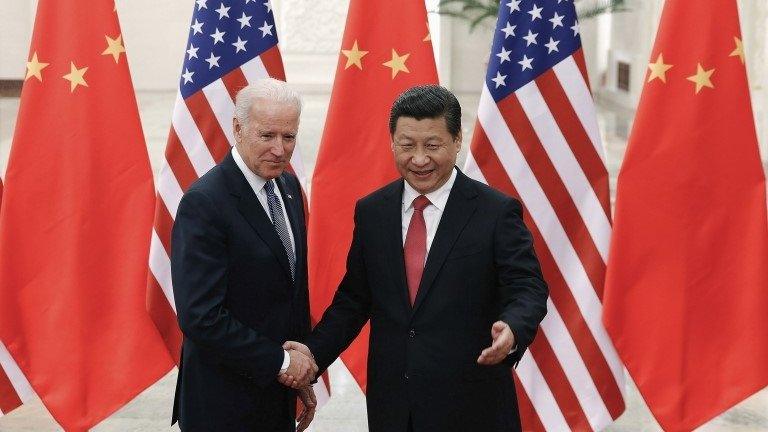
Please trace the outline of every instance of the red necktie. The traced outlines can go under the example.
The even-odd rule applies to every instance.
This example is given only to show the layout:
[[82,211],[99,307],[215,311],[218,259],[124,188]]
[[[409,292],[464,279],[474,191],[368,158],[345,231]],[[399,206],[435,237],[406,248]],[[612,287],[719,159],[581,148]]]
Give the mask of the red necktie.
[[413,202],[413,214],[409,224],[404,247],[405,268],[410,300],[412,305],[414,304],[424,268],[427,246],[426,226],[423,211],[427,206],[431,204],[427,197],[420,195]]

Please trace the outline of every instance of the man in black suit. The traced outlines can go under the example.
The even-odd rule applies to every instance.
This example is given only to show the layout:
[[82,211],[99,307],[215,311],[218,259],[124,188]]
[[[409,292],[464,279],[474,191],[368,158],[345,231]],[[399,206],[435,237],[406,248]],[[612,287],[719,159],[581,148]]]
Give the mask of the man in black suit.
[[[192,185],[180,201],[172,233],[171,271],[178,320],[184,336],[172,421],[178,420],[182,431],[244,431],[287,432],[295,430],[295,404],[297,392],[306,408],[299,417],[299,430],[306,429],[314,414],[314,395],[309,384],[318,368],[310,358],[296,350],[283,350],[285,340],[303,340],[310,329],[307,282],[305,219],[301,187],[296,177],[285,171],[296,143],[301,103],[299,96],[284,82],[266,78],[238,92],[233,123],[236,146],[222,161]],[[290,383],[298,392],[277,382],[279,373],[288,373],[296,379]]]
[[348,346],[369,319],[371,323],[367,391],[368,420],[370,432],[496,432],[521,430],[511,367],[517,363],[532,340],[546,312],[547,289],[532,247],[532,237],[523,222],[520,202],[462,174],[454,165],[461,145],[460,105],[454,95],[440,86],[417,86],[401,94],[391,109],[390,129],[395,162],[402,178],[361,199],[356,206],[353,238],[347,260],[347,271],[328,309],[304,344],[285,344],[313,356],[322,371]]

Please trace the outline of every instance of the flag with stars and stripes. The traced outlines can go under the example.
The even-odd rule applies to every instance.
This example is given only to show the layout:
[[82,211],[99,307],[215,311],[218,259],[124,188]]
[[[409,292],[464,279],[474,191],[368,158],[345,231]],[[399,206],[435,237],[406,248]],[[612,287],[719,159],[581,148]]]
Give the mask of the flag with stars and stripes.
[[[178,363],[181,347],[182,335],[177,322],[170,270],[170,236],[177,208],[183,194],[192,183],[223,159],[234,143],[232,123],[235,97],[240,89],[259,79],[269,77],[285,80],[285,74],[279,49],[274,13],[269,1],[257,0],[196,0],[187,43],[177,97],[172,116],[172,124],[167,143],[164,163],[156,179],[157,199],[154,225],[150,249],[147,301],[148,309],[172,356]],[[299,149],[295,148],[289,170],[296,174],[302,184],[307,183]],[[329,390],[328,376],[323,376],[315,387],[320,405],[327,399]]]
[[501,2],[485,83],[482,89],[476,126],[465,168],[467,174],[520,199],[525,207],[525,223],[533,233],[536,251],[549,287],[548,311],[538,335],[516,370],[521,419],[526,430],[556,431],[573,430],[601,430],[625,410],[622,392],[624,384],[623,367],[601,321],[603,287],[611,230],[609,181],[579,35],[579,25],[574,5],[570,0],[512,0]]
[[[111,1],[90,2],[85,8],[79,0],[39,0],[5,181],[0,212],[0,361],[0,406],[15,405],[36,394],[59,425],[68,432],[86,432],[170,371],[173,363],[146,309],[147,263],[155,199],[150,166],[116,9]],[[7,382],[17,395],[6,399]]]
[[[150,312],[172,355],[178,361],[182,337],[176,318],[169,259],[171,230],[178,205],[184,192],[192,183],[223,159],[234,144],[232,123],[236,93],[251,82],[268,77],[286,80],[279,48],[274,15],[269,1],[251,0],[196,0],[192,17],[176,102],[174,107],[164,163],[156,180],[157,194],[156,212],[150,252],[150,270],[148,288],[148,305]],[[291,158],[291,168],[304,184],[304,172],[298,148]]]

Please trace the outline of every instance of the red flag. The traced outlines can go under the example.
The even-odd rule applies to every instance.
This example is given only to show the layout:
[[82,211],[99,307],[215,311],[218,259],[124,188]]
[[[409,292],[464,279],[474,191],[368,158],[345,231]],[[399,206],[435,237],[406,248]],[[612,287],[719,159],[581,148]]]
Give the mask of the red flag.
[[[31,396],[32,392],[26,379],[20,372],[17,365],[10,355],[1,340],[0,342],[0,417],[8,413],[22,405],[26,396]],[[0,178],[0,202],[2,201],[3,183]]]
[[[357,200],[398,177],[393,160],[388,125],[390,107],[397,95],[414,85],[438,82],[424,3],[410,0],[351,0],[328,115],[312,181],[311,210],[309,228],[309,277],[312,317],[317,321],[329,304],[345,270],[346,255],[351,242],[354,205]],[[362,388],[366,389],[366,362],[368,346],[368,325],[341,357]]]
[[84,431],[105,418],[169,371],[173,364],[145,308],[147,265],[154,202],[152,176],[116,13],[111,2],[94,2],[85,7],[76,0],[40,0],[35,24],[15,134],[8,165],[0,224],[0,337],[54,418],[68,431]]
[[[25,398],[31,396],[32,391],[25,377],[20,372],[17,365],[10,355],[1,340],[0,342],[0,417],[8,413],[22,405]],[[3,183],[0,178],[0,203],[2,199]]]
[[645,85],[626,154],[619,176],[614,228],[607,272],[604,321],[623,361],[656,419],[666,431],[692,430],[768,384],[768,227],[766,223],[766,185],[759,155],[745,67],[736,0],[720,0],[696,3],[668,0],[665,5]]

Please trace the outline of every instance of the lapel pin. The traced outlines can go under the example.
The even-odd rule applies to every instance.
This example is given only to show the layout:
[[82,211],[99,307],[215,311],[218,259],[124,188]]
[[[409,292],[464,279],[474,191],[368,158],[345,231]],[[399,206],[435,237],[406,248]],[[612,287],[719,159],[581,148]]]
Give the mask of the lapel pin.
[[292,199],[292,196],[289,194],[287,194],[287,198],[290,199]]

